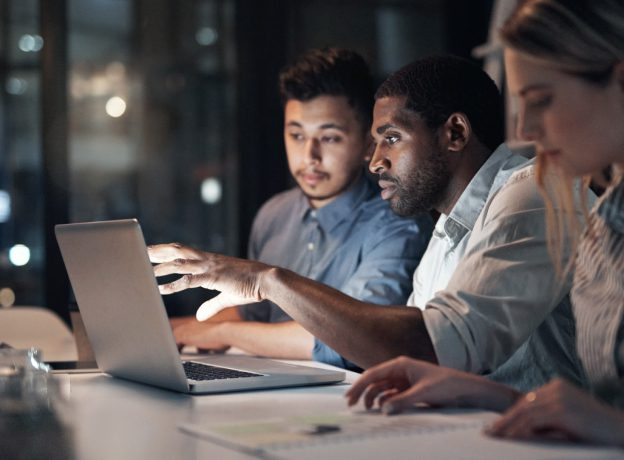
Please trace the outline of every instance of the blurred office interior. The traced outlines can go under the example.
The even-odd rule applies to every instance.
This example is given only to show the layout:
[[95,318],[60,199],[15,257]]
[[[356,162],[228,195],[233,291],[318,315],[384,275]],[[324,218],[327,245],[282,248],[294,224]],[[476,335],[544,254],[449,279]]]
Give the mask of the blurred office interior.
[[[282,115],[277,89],[278,70],[300,52],[316,47],[333,46],[353,48],[367,58],[378,82],[409,61],[428,54],[451,53],[470,58],[472,49],[486,41],[494,0],[0,0],[0,306],[45,305],[66,318],[70,287],[52,230],[57,223],[137,217],[149,243],[177,241],[212,251],[244,256],[248,232],[255,212],[268,197],[292,185],[286,165],[282,135]],[[167,298],[169,311],[191,313],[210,293],[197,290]]]

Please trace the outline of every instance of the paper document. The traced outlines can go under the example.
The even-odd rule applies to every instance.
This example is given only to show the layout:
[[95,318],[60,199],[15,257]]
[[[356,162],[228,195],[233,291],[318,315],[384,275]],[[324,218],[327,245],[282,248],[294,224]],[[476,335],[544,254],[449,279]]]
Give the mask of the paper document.
[[453,416],[436,413],[426,412],[387,416],[375,411],[361,412],[338,412],[312,415],[270,418],[261,420],[210,424],[211,425],[183,424],[179,426],[181,431],[249,454],[268,456],[272,453],[326,444],[355,442],[361,439],[369,439],[411,435],[471,428],[482,428],[487,421],[482,417],[473,417],[469,415]]

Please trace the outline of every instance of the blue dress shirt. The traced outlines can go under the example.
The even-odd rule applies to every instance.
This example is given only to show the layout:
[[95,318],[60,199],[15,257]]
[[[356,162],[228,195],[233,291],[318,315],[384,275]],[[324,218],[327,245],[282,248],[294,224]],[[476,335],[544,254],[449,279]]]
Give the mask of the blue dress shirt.
[[[256,216],[251,231],[248,257],[268,264],[282,267],[335,288],[355,298],[372,303],[390,305],[405,305],[411,290],[412,275],[428,243],[433,225],[429,215],[424,214],[414,218],[402,218],[394,214],[387,203],[381,199],[378,187],[364,174],[360,180],[331,203],[319,209],[312,209],[299,187],[278,194],[265,203]],[[286,321],[292,319],[274,303],[266,302],[238,307],[244,320],[267,322]],[[319,361],[354,370],[358,368],[316,338],[312,357]]]

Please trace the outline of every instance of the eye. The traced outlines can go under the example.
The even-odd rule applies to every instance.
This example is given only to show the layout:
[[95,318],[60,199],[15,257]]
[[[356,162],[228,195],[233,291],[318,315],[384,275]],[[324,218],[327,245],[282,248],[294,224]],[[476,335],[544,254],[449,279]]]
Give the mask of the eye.
[[324,143],[338,143],[342,141],[342,137],[338,136],[333,136],[327,135],[329,136],[323,136],[320,140]]
[[548,95],[543,95],[525,99],[525,104],[526,108],[531,109],[542,109],[547,107],[551,104],[552,100],[552,96]]
[[385,142],[390,145],[394,145],[396,143],[400,140],[400,137],[398,135],[392,134],[388,134],[384,136],[384,138]]
[[304,137],[302,133],[296,132],[289,132],[288,135],[293,141],[300,142],[304,140]]

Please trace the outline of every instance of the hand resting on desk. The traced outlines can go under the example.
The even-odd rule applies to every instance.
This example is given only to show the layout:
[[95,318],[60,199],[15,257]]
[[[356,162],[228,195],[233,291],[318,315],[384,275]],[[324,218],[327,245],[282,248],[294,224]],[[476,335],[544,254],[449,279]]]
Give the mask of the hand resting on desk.
[[170,322],[175,340],[180,350],[185,346],[190,346],[196,348],[199,353],[224,353],[233,345],[229,342],[230,338],[227,333],[223,331],[223,323],[240,322],[242,319],[236,308],[232,308],[223,310],[208,320],[203,322],[198,322],[195,316],[188,316],[174,317],[170,318]]
[[345,394],[349,406],[355,405],[361,397],[366,408],[370,409],[377,403],[384,412],[390,414],[400,412],[417,404],[447,407],[470,407],[505,412],[486,432],[493,436],[518,439],[551,439],[586,442],[620,446],[624,446],[624,413],[603,403],[587,393],[562,379],[556,379],[536,390],[524,395],[504,385],[488,380],[483,377],[404,357],[400,357],[367,369]]
[[506,409],[516,400],[520,393],[503,385],[486,380],[478,376],[402,356],[368,369],[362,375],[345,394],[350,406],[355,405],[362,396],[366,408],[370,409],[377,403],[383,412],[390,414],[400,412],[417,404],[425,404],[433,406],[456,407],[472,407],[498,411]]
[[172,321],[173,333],[176,343],[180,349],[185,346],[192,346],[197,348],[198,352],[225,353],[231,346],[219,338],[219,329],[221,325],[217,323],[198,322],[193,316],[186,321]]

